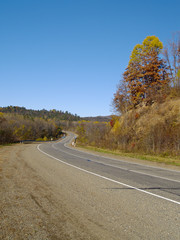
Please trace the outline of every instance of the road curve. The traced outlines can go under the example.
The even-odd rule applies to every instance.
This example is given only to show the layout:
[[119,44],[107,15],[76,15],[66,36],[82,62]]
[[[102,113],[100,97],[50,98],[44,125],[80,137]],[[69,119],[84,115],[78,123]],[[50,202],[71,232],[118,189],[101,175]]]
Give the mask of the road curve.
[[[128,162],[96,155],[80,151],[74,148],[70,147],[68,143],[74,138],[74,133],[69,133],[67,137],[58,142],[47,143],[38,145],[38,150],[47,156],[55,160],[59,161],[60,164],[64,164],[71,168],[75,168],[74,174],[82,172],[95,178],[100,178],[104,183],[106,187],[104,189],[111,192],[111,198],[117,198],[117,190],[121,196],[118,199],[125,222],[129,221],[129,229],[136,231],[136,235],[134,232],[134,239],[180,239],[180,172],[176,171]],[[137,218],[144,219],[144,222],[141,227],[136,225]],[[128,205],[132,212],[132,216],[127,216],[126,213]],[[144,237],[142,231],[147,232],[147,237]],[[109,210],[114,205],[109,202]],[[118,227],[118,222],[115,223],[116,227]],[[98,184],[97,186],[97,191],[99,191]]]
[[76,149],[70,148],[67,144],[72,141],[75,136],[72,132],[66,138],[61,141],[55,143],[49,144],[41,144],[38,148],[40,151],[60,161],[75,167],[90,174],[93,174],[97,176],[113,182],[118,183],[126,187],[134,189],[143,193],[148,194],[161,199],[165,201],[169,201],[175,204],[180,205],[180,172],[178,171],[171,170],[133,163],[118,160],[91,154],[80,151]]

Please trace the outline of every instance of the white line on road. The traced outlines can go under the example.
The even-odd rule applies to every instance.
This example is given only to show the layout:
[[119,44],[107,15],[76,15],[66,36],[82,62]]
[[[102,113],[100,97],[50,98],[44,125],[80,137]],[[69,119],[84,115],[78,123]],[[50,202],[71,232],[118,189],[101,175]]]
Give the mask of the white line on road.
[[[161,169],[166,171],[170,171],[180,173],[180,171],[172,169],[163,168],[158,166],[159,167],[153,166],[148,166],[144,164],[137,163],[133,163],[129,161],[119,160],[114,158],[103,156],[103,158],[109,159],[110,160],[122,162],[127,163],[129,163],[133,165],[137,165],[150,168]],[[74,148],[67,146],[67,143],[66,143],[63,145],[67,148],[78,152],[85,153],[84,151],[80,150],[76,148]],[[102,157],[101,155],[96,154],[92,153],[88,153],[86,152],[88,154],[99,157]],[[57,144],[60,142],[56,143]]]
[[180,202],[167,198],[164,197],[156,194],[154,194],[150,192],[137,188],[121,182],[114,180],[110,178],[108,178],[104,176],[94,173],[78,167],[63,161],[45,152],[40,149],[40,145],[41,145],[40,143],[37,147],[38,150],[44,154],[62,163],[77,169],[79,170],[90,174],[101,178],[112,182],[115,183],[122,185],[129,188],[134,189],[136,190],[150,195],[167,201],[180,205]]
[[[101,161],[97,161],[91,160],[92,162],[99,163],[103,164],[103,165],[112,167],[124,170],[131,172],[137,173],[139,174],[148,176],[162,179],[175,182],[180,182],[179,180],[172,179],[168,178],[155,175],[147,173],[144,173],[139,171],[133,170],[126,168],[117,166],[112,164],[108,164]],[[54,144],[52,144],[52,146],[54,149],[67,154],[83,159],[86,159],[83,157],[79,156],[75,154],[64,151],[61,149],[55,147],[54,145],[58,144],[56,143]],[[102,156],[94,155],[95,156],[101,157]],[[72,150],[69,146],[68,148]],[[152,167],[146,166],[149,168],[150,168]]]

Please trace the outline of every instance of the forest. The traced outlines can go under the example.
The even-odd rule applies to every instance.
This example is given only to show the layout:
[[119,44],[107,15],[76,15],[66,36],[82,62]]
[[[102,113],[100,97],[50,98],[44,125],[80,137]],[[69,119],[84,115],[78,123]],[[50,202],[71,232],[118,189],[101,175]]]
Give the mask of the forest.
[[74,115],[67,111],[66,112],[60,111],[54,109],[49,111],[44,109],[40,110],[37,110],[27,109],[24,107],[13,106],[9,106],[7,107],[0,107],[0,112],[5,113],[10,113],[18,115],[22,115],[26,118],[33,118],[37,117],[45,119],[55,119],[62,120],[75,121],[80,120],[80,117],[76,114]]
[[41,141],[45,141],[54,139],[58,139],[62,134],[62,126],[67,125],[69,121],[76,121],[80,119],[80,117],[72,114],[66,111],[66,112],[54,110],[49,111],[44,109],[42,110],[30,110],[23,107],[11,106],[2,108],[0,108],[0,144],[4,144],[24,141],[26,140]]

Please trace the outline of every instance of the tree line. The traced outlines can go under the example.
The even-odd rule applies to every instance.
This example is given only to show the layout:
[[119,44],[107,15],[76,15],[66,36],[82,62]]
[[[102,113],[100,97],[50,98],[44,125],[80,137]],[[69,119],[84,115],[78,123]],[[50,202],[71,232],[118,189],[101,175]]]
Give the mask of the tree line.
[[65,112],[61,111],[53,110],[48,111],[44,109],[42,110],[30,110],[23,107],[11,106],[8,107],[0,108],[0,144],[4,144],[18,142],[26,140],[38,140],[45,141],[59,138],[61,135],[63,126],[68,124],[72,121],[76,121],[80,119],[80,117],[72,114],[67,111]]
[[62,131],[60,122],[50,119],[46,120],[41,118],[36,117],[32,119],[28,118],[25,116],[17,114],[16,115],[8,113],[9,114],[0,112],[0,144],[4,144],[18,142],[26,140],[38,140],[45,141],[53,139],[56,139],[60,137],[62,133]]
[[75,121],[80,120],[80,116],[79,116],[76,114],[74,115],[67,111],[60,111],[55,109],[49,110],[49,111],[45,109],[39,110],[26,109],[25,107],[11,106],[7,106],[9,107],[0,107],[0,112],[5,113],[9,113],[22,115],[26,117],[27,118],[33,118],[37,117],[45,119],[55,119],[62,120]]

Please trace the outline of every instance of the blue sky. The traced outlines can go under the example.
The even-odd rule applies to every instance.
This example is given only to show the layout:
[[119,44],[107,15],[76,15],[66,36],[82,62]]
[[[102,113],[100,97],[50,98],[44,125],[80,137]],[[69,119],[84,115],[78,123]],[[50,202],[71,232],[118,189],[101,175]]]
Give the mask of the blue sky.
[[111,115],[111,103],[117,86],[128,63],[131,52],[136,44],[142,42],[148,35],[156,35],[166,45],[168,41],[172,38],[172,34],[180,30],[180,1],[173,0],[169,1],[154,0],[150,1],[90,0],[0,0],[0,84],[0,106],[22,106],[32,109],[54,109],[66,111],[83,116]]

